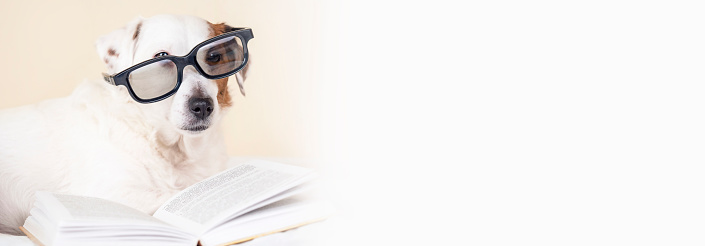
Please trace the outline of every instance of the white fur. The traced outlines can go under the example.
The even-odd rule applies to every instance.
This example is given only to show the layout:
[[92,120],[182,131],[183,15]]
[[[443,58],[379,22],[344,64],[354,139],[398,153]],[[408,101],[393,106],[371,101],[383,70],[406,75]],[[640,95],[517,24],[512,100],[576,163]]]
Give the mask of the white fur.
[[[165,100],[150,104],[141,104],[134,101],[123,86],[113,86],[101,81],[88,81],[78,87],[69,97],[44,101],[36,104],[0,111],[0,233],[19,234],[18,226],[23,224],[32,205],[35,191],[41,190],[99,197],[123,203],[151,214],[169,197],[183,188],[223,169],[227,158],[219,122],[226,110],[217,103],[216,95],[218,90],[215,82],[202,77],[194,69],[187,67],[182,85],[176,94]],[[210,37],[208,22],[198,18],[186,16],[156,16],[148,19],[139,18],[121,29],[100,38],[96,44],[101,59],[107,60],[108,74],[118,72],[132,65],[151,58],[160,51],[166,51],[173,55],[184,55],[195,45]],[[194,118],[188,114],[187,101],[193,94],[208,95],[213,99],[215,109],[207,123],[211,127],[199,133],[182,130],[184,126],[195,123]],[[142,22],[137,43],[132,38],[138,24]],[[107,49],[114,49],[120,56],[108,55]]]

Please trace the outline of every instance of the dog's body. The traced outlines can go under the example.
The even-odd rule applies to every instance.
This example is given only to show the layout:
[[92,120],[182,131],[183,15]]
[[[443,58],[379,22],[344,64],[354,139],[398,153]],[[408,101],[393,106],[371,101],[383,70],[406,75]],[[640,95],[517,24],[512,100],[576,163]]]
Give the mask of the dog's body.
[[[226,79],[208,80],[187,66],[181,87],[175,95],[157,103],[141,104],[134,101],[123,86],[118,87],[99,81],[86,82],[77,88],[71,96],[22,107],[0,111],[0,233],[19,234],[18,226],[22,225],[29,213],[36,191],[41,190],[106,198],[152,213],[170,196],[188,186],[223,169],[228,158],[219,124],[225,111],[231,104]],[[164,52],[173,55],[185,55],[194,45],[225,31],[225,24],[213,24],[198,18],[186,16],[157,16],[147,19],[137,19],[124,28],[102,37],[97,43],[98,51],[111,74]],[[210,98],[214,101],[212,113],[203,120],[189,114],[189,98]],[[238,83],[242,85],[245,71],[237,74]]]

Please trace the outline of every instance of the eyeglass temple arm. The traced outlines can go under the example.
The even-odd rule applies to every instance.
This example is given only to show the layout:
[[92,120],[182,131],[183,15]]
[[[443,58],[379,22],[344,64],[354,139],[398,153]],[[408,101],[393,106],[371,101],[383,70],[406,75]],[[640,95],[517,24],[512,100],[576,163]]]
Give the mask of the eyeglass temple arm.
[[115,83],[113,78],[114,77],[105,73],[102,73],[103,77],[104,80],[108,83],[112,85],[115,85]]

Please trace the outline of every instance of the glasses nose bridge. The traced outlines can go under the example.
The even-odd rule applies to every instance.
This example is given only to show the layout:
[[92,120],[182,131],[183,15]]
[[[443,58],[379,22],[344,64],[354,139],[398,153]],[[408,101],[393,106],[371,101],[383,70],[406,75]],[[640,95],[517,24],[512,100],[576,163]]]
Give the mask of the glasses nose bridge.
[[192,71],[201,76],[203,76],[203,74],[201,73],[199,68],[197,68],[196,50],[193,51],[186,55],[181,57],[177,57],[176,62],[180,64],[178,71],[180,77],[184,79],[187,74],[191,74]]

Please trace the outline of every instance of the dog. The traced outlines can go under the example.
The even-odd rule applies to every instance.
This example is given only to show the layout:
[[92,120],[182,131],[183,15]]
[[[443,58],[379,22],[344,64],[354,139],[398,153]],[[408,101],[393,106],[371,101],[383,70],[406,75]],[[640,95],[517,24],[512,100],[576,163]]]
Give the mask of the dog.
[[[34,193],[41,190],[70,194],[98,197],[118,202],[151,214],[170,197],[184,188],[225,169],[228,158],[221,129],[220,121],[233,102],[228,86],[228,77],[212,80],[204,78],[193,66],[186,66],[181,84],[177,92],[164,100],[147,104],[136,102],[124,86],[117,86],[101,81],[87,81],[79,85],[69,97],[48,100],[35,104],[0,111],[0,233],[20,235],[19,228],[28,216],[34,200]],[[148,18],[138,18],[125,26],[98,39],[96,45],[100,58],[105,63],[108,74],[114,74],[143,61],[165,55],[184,56],[198,43],[234,29],[224,23],[214,24],[197,17],[172,15],[161,15]],[[244,96],[243,86],[249,64],[233,76]],[[194,98],[198,98],[203,110],[193,111]]]

